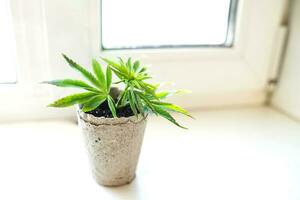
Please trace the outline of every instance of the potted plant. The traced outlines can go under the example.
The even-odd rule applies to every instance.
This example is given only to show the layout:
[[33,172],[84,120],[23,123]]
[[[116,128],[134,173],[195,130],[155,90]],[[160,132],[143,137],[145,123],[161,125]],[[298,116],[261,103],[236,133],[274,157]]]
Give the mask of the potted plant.
[[[151,84],[146,81],[151,78],[147,72],[147,68],[141,65],[139,61],[132,62],[131,57],[125,62],[120,57],[118,61],[114,61],[104,58],[101,59],[107,64],[105,73],[97,60],[93,59],[92,63],[93,73],[90,72],[65,55],[63,55],[69,66],[78,71],[89,83],[79,80],[70,79],[47,81],[45,83],[61,87],[74,87],[85,90],[85,92],[73,94],[62,98],[55,101],[48,106],[53,107],[65,107],[78,105],[77,114],[79,124],[82,128],[86,146],[91,163],[92,171],[95,179],[99,184],[107,186],[116,186],[130,183],[134,178],[148,115],[152,113],[163,117],[179,127],[184,128],[170,115],[170,111],[178,112],[191,117],[187,111],[176,105],[163,101],[170,95],[178,93],[180,91],[158,91],[158,84]],[[112,84],[112,79],[113,73],[118,80]],[[125,88],[122,90],[116,88],[121,85]]]

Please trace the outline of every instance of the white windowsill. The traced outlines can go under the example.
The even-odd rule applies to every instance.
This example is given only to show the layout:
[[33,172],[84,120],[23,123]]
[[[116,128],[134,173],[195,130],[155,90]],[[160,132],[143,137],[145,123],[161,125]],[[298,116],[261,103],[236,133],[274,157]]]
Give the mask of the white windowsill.
[[191,120],[179,117],[179,121],[190,128],[188,131],[178,129],[164,120],[156,119],[149,120],[136,178],[130,185],[116,188],[109,188],[98,186],[92,179],[79,128],[73,122],[49,121],[4,124],[0,124],[0,199],[40,199],[46,200],[61,199],[99,199],[110,200],[114,199],[131,200],[201,199],[260,200],[270,199],[275,200],[295,200],[300,198],[300,171],[300,125],[283,115],[268,108],[258,107],[251,108],[211,111],[205,111],[194,113],[196,120]]

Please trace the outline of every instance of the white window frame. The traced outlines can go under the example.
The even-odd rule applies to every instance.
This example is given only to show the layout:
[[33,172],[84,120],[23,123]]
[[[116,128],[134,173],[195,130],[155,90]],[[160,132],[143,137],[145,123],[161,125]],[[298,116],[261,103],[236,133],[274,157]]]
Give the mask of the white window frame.
[[83,65],[89,65],[91,57],[105,56],[109,57],[122,56],[129,56],[142,59],[144,63],[149,63],[153,66],[150,69],[158,81],[171,81],[176,82],[175,88],[189,89],[194,93],[174,98],[174,102],[178,103],[188,108],[231,106],[232,105],[260,105],[266,100],[266,88],[274,54],[273,48],[276,44],[283,14],[286,8],[287,0],[239,0],[234,42],[234,46],[230,48],[185,48],[163,49],[109,50],[101,51],[100,18],[100,0],[90,0],[70,1],[53,0],[49,1],[41,0],[14,0],[12,5],[17,37],[19,63],[20,67],[19,71],[18,82],[10,92],[6,92],[10,86],[2,86],[0,90],[5,98],[0,101],[6,103],[13,103],[11,108],[0,106],[0,119],[21,118],[37,118],[53,116],[53,117],[71,115],[72,112],[44,108],[47,103],[63,94],[60,89],[37,85],[41,80],[56,79],[74,75],[61,58],[60,53],[64,52]]
[[17,78],[16,83],[0,84],[1,99],[0,102],[3,106],[0,107],[0,121],[8,121],[25,119],[27,120],[39,118],[44,115],[40,114],[48,111],[45,107],[46,103],[49,99],[49,94],[52,91],[45,88],[41,89],[40,81],[49,79],[51,76],[48,57],[47,39],[44,12],[44,1],[30,1],[15,0],[11,2],[12,18],[16,41],[17,49],[17,64],[16,68]]
[[234,43],[235,30],[236,20],[237,8],[239,0],[230,0],[229,11],[228,10],[227,23],[227,29],[226,38],[224,42],[220,44],[188,44],[190,45],[184,44],[179,44],[171,45],[173,44],[151,45],[140,45],[136,47],[128,47],[118,48],[120,47],[105,48],[102,41],[103,41],[103,36],[102,38],[103,31],[102,24],[104,23],[102,17],[102,10],[103,0],[100,0],[100,12],[99,10],[100,16],[100,21],[99,19],[100,27],[100,47],[102,51],[125,50],[133,50],[154,49],[172,49],[176,48],[180,49],[203,48],[223,48],[232,47]]
[[125,50],[102,50],[98,44],[101,44],[101,35],[99,16],[101,11],[99,1],[91,1],[90,9],[92,25],[91,36],[93,42],[93,56],[101,55],[110,57],[121,56],[130,56],[140,58],[146,63],[151,63],[153,67],[151,69],[155,75],[159,76],[158,80],[176,81],[176,87],[188,89],[194,92],[190,95],[176,98],[175,101],[190,107],[215,107],[233,105],[256,105],[264,103],[266,99],[266,89],[269,76],[269,72],[272,64],[274,43],[277,43],[277,36],[286,7],[287,1],[283,0],[274,1],[270,0],[239,0],[237,11],[234,44],[231,48],[201,48],[147,49]]

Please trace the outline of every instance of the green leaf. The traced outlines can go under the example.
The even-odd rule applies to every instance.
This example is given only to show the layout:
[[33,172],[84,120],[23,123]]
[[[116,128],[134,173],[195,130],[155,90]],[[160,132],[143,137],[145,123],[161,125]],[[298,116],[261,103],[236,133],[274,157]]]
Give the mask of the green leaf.
[[130,78],[131,72],[130,73],[130,69],[127,68],[126,65],[121,65],[118,69],[120,73],[124,74],[124,77],[129,78]]
[[116,70],[124,76],[127,76],[129,74],[127,69],[126,66],[125,66],[121,64],[121,65],[117,63],[106,58],[102,58],[102,60],[106,62],[110,67]]
[[129,76],[130,74],[130,69],[127,65],[122,59],[118,59],[120,60],[119,65],[112,65],[112,67],[116,69],[120,72],[126,76]]
[[87,112],[91,111],[95,109],[100,105],[106,100],[106,97],[104,96],[97,95],[99,96],[92,97],[89,101],[84,103],[83,106],[82,110],[83,112]]
[[137,92],[137,93],[145,103],[150,110],[154,113],[157,114],[157,113],[154,107],[150,101],[147,97],[148,96],[146,96],[142,93],[141,92]]
[[106,85],[108,93],[110,90],[111,85],[112,81],[112,72],[110,68],[108,67],[107,66],[106,73],[106,82],[107,80]]
[[106,58],[102,58],[102,57],[100,58],[104,61],[109,65],[115,67],[119,67],[121,66],[117,63]]
[[78,64],[76,63],[71,59],[66,56],[67,55],[62,54],[64,58],[72,68],[76,69],[78,71],[88,80],[94,85],[97,87],[101,86],[100,85],[96,78],[91,74],[93,73],[91,73],[82,67]]
[[134,87],[138,89],[143,89],[139,83],[139,81],[135,80],[134,81],[133,79],[132,84],[136,86]]
[[142,73],[146,71],[147,69],[147,67],[141,67],[143,68],[139,68],[141,69],[136,72],[141,73]]
[[94,73],[96,76],[100,85],[101,89],[104,91],[106,91],[106,83],[105,76],[101,67],[101,66],[97,60],[93,59],[92,62],[93,69]]
[[91,91],[96,92],[101,92],[98,89],[94,88],[91,86],[82,81],[78,80],[68,79],[63,79],[65,80],[61,80],[45,81],[41,83],[44,83],[54,85],[60,87],[75,87]]
[[113,72],[117,75],[119,75],[117,76],[121,79],[124,78],[128,78],[128,71],[126,70],[120,70],[120,69],[110,65],[107,66],[110,67]]
[[185,115],[194,119],[194,117],[189,114],[188,111],[187,111],[179,106],[177,106],[177,105],[165,102],[151,101],[153,103],[161,106],[167,109],[168,110],[180,113]]
[[133,70],[131,62],[131,58],[130,57],[127,61],[127,65],[126,63],[128,70],[129,68],[129,74],[131,74],[132,70]]
[[107,97],[108,105],[113,116],[113,117],[117,117],[115,106],[114,100],[109,96]]
[[123,80],[123,78],[127,75],[125,75],[121,73],[117,70],[113,68],[110,66],[107,67],[110,68],[115,74],[119,79]]
[[118,57],[119,61],[119,62],[121,65],[125,65],[125,63],[121,57]]
[[156,93],[156,96],[160,99],[164,99],[171,95],[172,93],[173,92],[166,91],[162,91],[158,93]]
[[164,99],[173,95],[178,94],[185,94],[190,92],[186,90],[175,90],[173,91],[163,91],[156,93],[156,96],[160,99]]
[[138,95],[135,95],[136,103],[138,109],[140,113],[144,116],[144,109],[141,99]]
[[92,92],[86,92],[84,93],[79,93],[70,95],[57,100],[51,104],[47,105],[50,107],[66,107],[71,106],[75,104],[80,104],[84,103],[88,101],[93,97],[99,94]]
[[160,106],[154,106],[156,111],[157,111],[158,114],[171,122],[177,126],[183,128],[183,129],[187,129],[187,128],[180,125],[169,113]]
[[118,84],[124,82],[124,80],[119,81],[112,83],[114,84]]
[[148,80],[146,79],[150,79],[153,77],[147,76],[145,76],[141,75],[143,76],[138,76],[137,79],[139,81]]
[[122,91],[119,95],[116,105],[116,107],[123,107],[121,106],[123,105],[120,106],[120,104],[123,98],[126,91],[125,89],[124,91]]
[[131,62],[132,58],[130,58],[132,57],[128,58],[127,63],[127,65],[130,69],[131,67]]
[[121,106],[125,106],[127,102],[128,98],[128,90],[125,90],[121,100]]
[[143,82],[146,86],[152,90],[156,90],[158,85],[160,84],[153,85],[145,82]]
[[133,68],[136,73],[140,65],[140,62],[139,61],[135,61],[133,67]]
[[155,92],[155,91],[156,90],[152,89],[152,85],[150,84],[148,84],[142,81],[139,81],[139,85],[149,94],[151,95],[155,98],[157,98]]
[[129,102],[131,109],[136,117],[138,114],[135,103],[135,99],[134,94],[132,90],[129,90],[128,96],[129,98]]

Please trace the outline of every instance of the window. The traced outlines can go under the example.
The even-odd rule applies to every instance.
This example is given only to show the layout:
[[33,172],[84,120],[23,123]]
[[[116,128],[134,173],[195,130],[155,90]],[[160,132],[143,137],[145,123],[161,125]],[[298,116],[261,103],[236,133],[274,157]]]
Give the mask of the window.
[[[73,57],[83,65],[88,57],[98,58],[99,56],[112,58],[125,57],[140,58],[147,66],[151,65],[150,69],[157,82],[164,80],[176,82],[176,87],[193,91],[187,96],[178,95],[173,102],[188,107],[205,108],[236,105],[259,105],[265,101],[266,93],[265,87],[269,78],[268,72],[273,65],[275,47],[282,42],[277,38],[285,38],[277,34],[282,27],[282,18],[285,8],[286,1],[262,0],[240,1],[236,0],[190,0],[182,1],[181,12],[178,8],[178,0],[163,0],[159,2],[155,0],[139,0],[112,0],[70,1],[36,1],[36,4],[28,6],[28,1],[20,1],[0,0],[0,48],[1,54],[0,77],[0,82],[16,80],[16,66],[18,83],[11,87],[4,85],[0,85],[1,103],[18,105],[16,112],[8,112],[9,107],[5,106],[0,107],[0,117],[7,118],[10,113],[10,117],[30,115],[36,117],[45,114],[44,106],[49,100],[49,95],[54,98],[58,98],[62,93],[54,93],[50,90],[40,89],[40,87],[47,87],[36,83],[45,80],[50,80],[63,74],[73,73],[66,68],[59,55],[62,51]],[[13,48],[11,52],[15,52],[13,34],[7,34],[11,39],[3,39],[4,32],[12,32],[8,3],[11,2],[11,7],[15,24],[14,30],[18,47],[18,62],[21,66],[15,64],[15,59],[7,59],[8,51],[7,45]],[[167,26],[163,26],[158,16],[171,18],[171,14],[175,20]],[[137,13],[140,22],[132,20],[125,21],[132,13]],[[181,46],[198,48],[139,49],[145,47],[151,48],[164,47],[183,47]],[[196,4],[199,8],[193,18],[187,10],[193,9]],[[147,18],[156,23],[147,23],[147,27],[141,22]],[[213,32],[219,36],[207,33],[205,26],[211,30],[221,30]],[[192,35],[197,28],[204,29],[198,34]],[[170,43],[165,35],[176,38]],[[158,10],[150,12],[151,5]],[[204,33],[212,38],[205,40]],[[163,14],[163,9],[168,10],[167,14]],[[172,27],[172,23],[176,23],[176,29]],[[232,48],[217,48],[232,46]],[[118,48],[122,50],[107,50]],[[175,7],[180,14],[176,14]],[[112,29],[118,30],[115,34]],[[230,38],[235,39],[233,44]],[[140,48],[135,50],[130,48]],[[13,69],[11,73],[7,71]]]
[[0,71],[1,69],[0,78],[0,83],[15,83],[16,81],[16,56],[15,39],[13,30],[11,14],[10,9],[10,1],[8,0],[0,0],[0,50],[1,60]]
[[231,46],[233,35],[237,0],[231,0],[176,0],[102,0],[102,49],[119,49],[142,48],[184,47],[213,46]]

